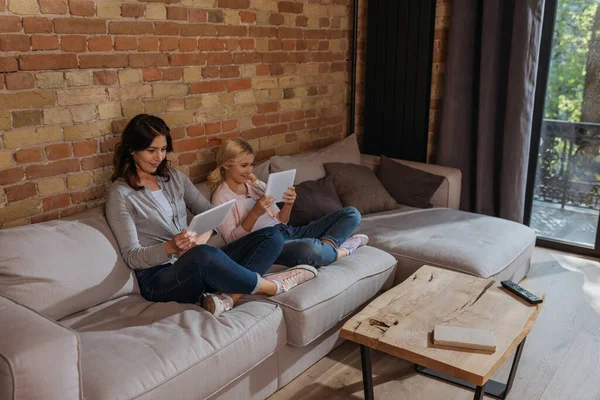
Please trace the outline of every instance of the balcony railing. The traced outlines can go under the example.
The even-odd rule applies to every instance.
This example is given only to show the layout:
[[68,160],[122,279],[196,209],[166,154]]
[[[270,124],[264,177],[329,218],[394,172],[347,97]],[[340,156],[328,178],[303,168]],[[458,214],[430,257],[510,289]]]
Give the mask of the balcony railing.
[[600,210],[600,124],[590,123],[580,123],[552,120],[543,120],[534,196],[535,200],[559,204],[563,209],[565,205]]

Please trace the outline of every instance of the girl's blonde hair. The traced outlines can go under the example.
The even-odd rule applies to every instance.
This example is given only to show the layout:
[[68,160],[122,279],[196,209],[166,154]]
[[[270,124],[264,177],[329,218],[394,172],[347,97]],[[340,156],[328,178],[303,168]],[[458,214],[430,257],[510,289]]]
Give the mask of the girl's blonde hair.
[[[234,138],[224,142],[219,149],[216,155],[216,167],[208,176],[208,185],[212,195],[225,180],[226,174],[226,167],[240,161],[249,154],[255,155],[255,152],[251,145],[245,140],[238,138]],[[249,177],[252,182],[256,182],[256,178],[253,174]]]

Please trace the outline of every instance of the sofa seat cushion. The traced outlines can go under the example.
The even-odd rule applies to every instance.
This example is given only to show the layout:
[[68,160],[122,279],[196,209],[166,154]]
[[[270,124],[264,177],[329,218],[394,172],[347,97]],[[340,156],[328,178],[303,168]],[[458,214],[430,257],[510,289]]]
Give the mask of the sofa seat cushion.
[[[494,278],[515,263],[522,264],[523,257],[531,252],[535,243],[536,236],[533,230],[526,226],[507,220],[445,208],[415,209],[405,207],[399,210],[363,216],[361,224],[357,231],[368,235],[370,239],[369,245],[382,249],[394,255],[399,261],[399,269],[402,265],[401,259],[413,260],[416,268],[426,264],[459,271],[486,278]],[[413,271],[407,271],[404,276],[409,276]]]
[[132,270],[128,268],[121,256],[117,243],[104,215],[104,207],[100,206],[66,220],[60,220],[0,230],[0,294],[27,306],[54,319],[59,319],[117,297],[132,293],[139,292]]
[[274,304],[254,302],[243,304],[217,318],[198,306],[190,304],[148,302],[139,295],[129,295],[108,302],[59,321],[78,332],[80,337],[84,398],[88,400],[146,398],[205,398],[258,364],[285,344],[286,333],[281,310]]
[[347,257],[327,266],[319,267],[319,273],[316,278],[294,288],[288,292],[269,298],[250,296],[245,297],[276,303],[282,308],[286,326],[288,343],[295,346],[303,346],[308,344],[319,337],[361,305],[369,300],[383,289],[388,289],[391,285],[395,271],[396,260],[390,255],[373,247],[365,246],[356,251],[352,256]]

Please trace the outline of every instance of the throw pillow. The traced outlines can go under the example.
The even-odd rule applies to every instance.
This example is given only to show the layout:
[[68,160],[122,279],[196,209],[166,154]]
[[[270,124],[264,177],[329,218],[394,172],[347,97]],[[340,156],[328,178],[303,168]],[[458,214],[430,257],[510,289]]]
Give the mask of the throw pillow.
[[297,198],[291,213],[289,223],[292,226],[303,226],[343,207],[337,194],[331,177],[326,177],[315,181],[306,181],[296,186]]
[[381,155],[380,163],[377,172],[377,176],[385,188],[398,203],[409,206],[421,208],[432,208],[431,199],[445,179],[444,177],[413,168]]
[[275,156],[270,159],[271,168],[271,172],[278,172],[292,169],[296,169],[296,172],[294,184],[297,185],[306,181],[314,181],[323,178],[326,174],[322,164],[336,162],[357,164],[361,164],[361,157],[355,133],[342,140],[316,152],[305,153],[291,156]]
[[344,206],[353,206],[359,210],[361,214],[367,214],[395,209],[398,206],[396,202],[385,189],[374,173],[367,166],[339,163],[327,163],[323,165],[328,177],[331,176],[338,195],[341,201]]

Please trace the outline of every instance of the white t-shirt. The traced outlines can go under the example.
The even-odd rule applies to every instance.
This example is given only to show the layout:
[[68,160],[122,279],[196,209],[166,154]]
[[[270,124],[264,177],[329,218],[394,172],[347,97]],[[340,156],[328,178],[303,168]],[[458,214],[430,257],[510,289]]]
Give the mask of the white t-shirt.
[[168,219],[172,219],[173,217],[173,211],[169,202],[161,189],[161,190],[151,192],[156,201],[158,202]]

